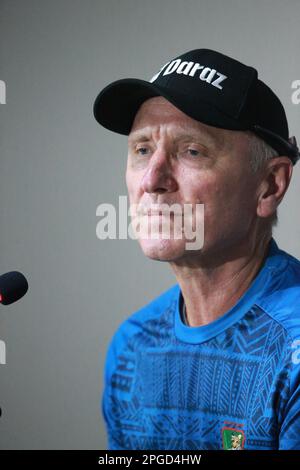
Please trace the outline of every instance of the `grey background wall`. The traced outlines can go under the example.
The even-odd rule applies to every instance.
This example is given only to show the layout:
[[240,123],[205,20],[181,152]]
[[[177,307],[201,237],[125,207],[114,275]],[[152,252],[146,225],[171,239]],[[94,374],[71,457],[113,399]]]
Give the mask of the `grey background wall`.
[[[0,449],[105,449],[106,439],[100,408],[103,366],[108,342],[121,321],[175,282],[168,265],[145,259],[134,240],[97,240],[96,235],[96,208],[102,201],[118,205],[118,196],[126,194],[124,175],[126,159],[126,137],[115,135],[99,127],[92,117],[92,105],[97,92],[112,80],[131,76],[148,79],[170,58],[190,49],[205,47],[216,49],[258,68],[261,77],[272,85],[285,105],[290,125],[290,133],[300,137],[300,106],[291,102],[291,82],[300,78],[299,56],[300,32],[299,28],[300,2],[291,0],[184,0],[1,0],[0,5],[0,77],[7,85],[7,103],[0,106],[0,221],[0,273],[16,268],[27,275],[31,290],[21,301],[8,307],[0,307],[0,339],[6,342],[8,364],[0,366]],[[300,166],[295,168],[292,184],[279,212],[280,221],[274,235],[281,247],[300,257],[300,223],[299,204]]]

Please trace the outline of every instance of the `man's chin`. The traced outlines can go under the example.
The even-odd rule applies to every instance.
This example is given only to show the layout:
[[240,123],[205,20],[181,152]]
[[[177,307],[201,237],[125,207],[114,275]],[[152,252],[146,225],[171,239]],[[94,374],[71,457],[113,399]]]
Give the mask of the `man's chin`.
[[149,240],[143,239],[138,241],[144,254],[144,255],[151,259],[161,261],[174,261],[179,258],[183,256],[185,252],[185,244],[184,240],[165,239],[153,240]]

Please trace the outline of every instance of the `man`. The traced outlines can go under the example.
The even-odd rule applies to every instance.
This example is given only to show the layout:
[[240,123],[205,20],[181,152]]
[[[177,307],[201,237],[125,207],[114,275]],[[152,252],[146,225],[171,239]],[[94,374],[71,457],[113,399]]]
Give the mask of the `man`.
[[[277,247],[271,228],[276,222],[277,208],[289,187],[293,166],[300,157],[295,138],[289,138],[287,121],[282,104],[272,90],[259,79],[255,69],[212,50],[201,49],[188,52],[170,61],[148,82],[135,79],[120,80],[109,85],[99,94],[94,105],[94,116],[103,127],[129,136],[126,178],[131,206],[138,207],[139,222],[146,218],[157,221],[160,232],[166,217],[165,205],[192,206],[192,226],[195,227],[197,205],[204,205],[204,241],[196,250],[187,249],[187,238],[140,236],[139,242],[145,255],[153,259],[169,262],[176,276],[177,284],[124,321],[117,330],[108,349],[105,368],[105,387],[102,399],[102,409],[107,427],[110,449],[284,449],[300,449],[300,353],[300,262]],[[170,224],[176,223],[174,214]]]

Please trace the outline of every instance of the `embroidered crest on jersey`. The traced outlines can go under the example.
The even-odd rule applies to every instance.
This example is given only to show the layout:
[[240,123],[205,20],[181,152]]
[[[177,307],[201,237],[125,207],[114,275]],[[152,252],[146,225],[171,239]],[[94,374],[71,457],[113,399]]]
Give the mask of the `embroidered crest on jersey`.
[[226,426],[222,428],[222,435],[223,449],[226,450],[243,450],[244,448],[245,440],[245,436],[244,431],[239,429],[227,427]]

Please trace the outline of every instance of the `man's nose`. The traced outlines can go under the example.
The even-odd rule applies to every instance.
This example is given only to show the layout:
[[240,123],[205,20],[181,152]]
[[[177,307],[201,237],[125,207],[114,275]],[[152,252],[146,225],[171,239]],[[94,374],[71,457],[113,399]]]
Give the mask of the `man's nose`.
[[166,151],[162,150],[156,150],[152,155],[150,159],[146,170],[143,176],[141,184],[144,191],[150,193],[157,193],[172,192],[176,191],[178,186],[175,178],[173,174],[173,169],[170,160]]

